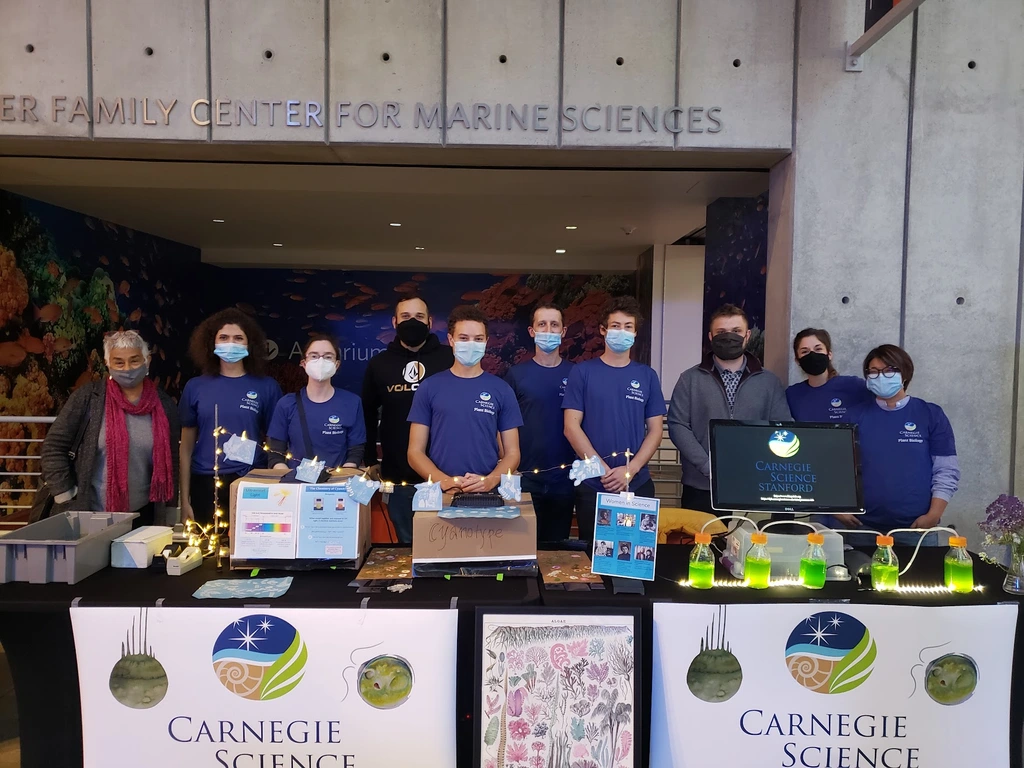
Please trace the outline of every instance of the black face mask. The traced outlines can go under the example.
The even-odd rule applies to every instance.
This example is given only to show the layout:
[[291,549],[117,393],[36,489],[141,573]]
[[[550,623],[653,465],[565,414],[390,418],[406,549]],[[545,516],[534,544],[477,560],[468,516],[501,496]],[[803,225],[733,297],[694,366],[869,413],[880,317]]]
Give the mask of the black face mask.
[[744,348],[744,336],[736,333],[720,333],[711,338],[711,348],[714,355],[721,360],[733,360],[738,358],[743,354]]
[[829,362],[828,354],[816,352],[811,352],[797,359],[798,364],[804,372],[811,376],[819,375],[828,370]]
[[396,329],[399,340],[406,345],[410,347],[417,347],[425,342],[429,334],[430,330],[428,325],[414,318],[410,318],[397,324]]

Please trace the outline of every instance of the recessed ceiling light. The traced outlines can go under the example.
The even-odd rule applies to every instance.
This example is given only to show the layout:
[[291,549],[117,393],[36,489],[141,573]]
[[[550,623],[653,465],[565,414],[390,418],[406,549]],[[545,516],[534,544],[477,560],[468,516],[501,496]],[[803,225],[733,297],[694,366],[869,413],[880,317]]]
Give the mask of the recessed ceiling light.
[[402,223],[392,222],[390,224],[391,227],[400,227]]
[[417,246],[416,245],[415,250],[425,250],[425,248],[421,246]]
[[564,249],[556,249],[555,252],[557,254],[562,254],[566,253],[566,250]]
[[273,246],[276,247],[283,247],[283,244],[281,243],[273,243]]
[[568,225],[564,228],[567,230],[577,230],[578,227],[574,225]]
[[225,220],[223,219],[213,219],[212,221],[215,223],[225,223]]

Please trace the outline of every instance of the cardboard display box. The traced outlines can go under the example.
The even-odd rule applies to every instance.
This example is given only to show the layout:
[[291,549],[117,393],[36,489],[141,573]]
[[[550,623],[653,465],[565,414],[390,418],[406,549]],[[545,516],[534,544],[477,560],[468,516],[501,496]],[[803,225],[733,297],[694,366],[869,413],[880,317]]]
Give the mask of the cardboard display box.
[[[530,495],[524,492],[521,503],[507,502],[520,508],[520,517],[511,519],[474,518],[450,519],[440,518],[437,512],[416,511],[413,518],[413,534],[412,555],[413,563],[438,563],[537,560],[537,523]],[[449,505],[452,497],[446,493],[443,504]]]
[[[302,559],[288,560],[239,560],[234,557],[234,537],[230,539],[231,569],[246,569],[257,567],[272,569],[301,570],[318,567],[361,568],[371,545],[371,514],[369,505],[359,505],[357,529],[357,552],[355,557],[333,560],[306,560]],[[231,529],[235,526],[238,490],[241,482],[275,485],[287,471],[282,469],[257,469],[233,482],[230,487],[230,499],[229,518]],[[350,477],[363,475],[360,470],[353,468],[343,468],[337,473],[332,472],[329,481],[320,485],[345,483]]]

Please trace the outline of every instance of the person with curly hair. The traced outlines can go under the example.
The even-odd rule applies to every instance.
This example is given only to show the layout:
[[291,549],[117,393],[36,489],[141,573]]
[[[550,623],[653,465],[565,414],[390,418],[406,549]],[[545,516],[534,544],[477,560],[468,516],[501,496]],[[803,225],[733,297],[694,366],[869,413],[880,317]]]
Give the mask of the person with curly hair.
[[[212,524],[214,516],[214,454],[233,435],[244,436],[258,442],[255,457],[251,462],[221,454],[218,458],[218,470],[222,485],[217,491],[217,507],[227,510],[230,484],[255,466],[266,466],[264,452],[261,448],[275,407],[282,394],[279,384],[266,375],[266,336],[256,321],[238,309],[229,308],[210,316],[195,329],[190,340],[190,356],[202,374],[186,382],[179,405],[182,430],[180,454],[182,520],[193,519],[201,525]],[[227,434],[214,437],[218,421]]]

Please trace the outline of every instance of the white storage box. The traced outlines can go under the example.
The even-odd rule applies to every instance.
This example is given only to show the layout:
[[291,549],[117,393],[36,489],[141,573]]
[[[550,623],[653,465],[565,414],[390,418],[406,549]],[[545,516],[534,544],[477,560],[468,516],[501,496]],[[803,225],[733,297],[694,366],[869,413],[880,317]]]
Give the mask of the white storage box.
[[[801,556],[808,546],[806,534],[780,534],[769,528],[767,532],[768,541],[766,546],[771,557],[771,579],[798,578]],[[753,526],[743,522],[727,539],[726,549],[722,556],[722,562],[738,580],[744,578],[744,559],[751,545],[751,535],[755,530]],[[820,524],[814,524],[816,529],[824,536],[824,550],[828,567],[844,564],[844,542],[841,535]]]
[[111,566],[115,568],[147,568],[151,565],[156,554],[162,552],[164,548],[172,543],[173,528],[164,526],[143,526],[112,541],[111,546]]

